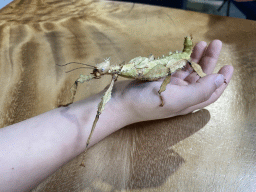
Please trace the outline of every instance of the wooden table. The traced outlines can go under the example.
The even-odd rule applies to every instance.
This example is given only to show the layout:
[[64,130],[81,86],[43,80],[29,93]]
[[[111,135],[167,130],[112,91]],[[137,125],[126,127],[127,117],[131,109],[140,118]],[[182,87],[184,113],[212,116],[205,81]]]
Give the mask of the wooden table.
[[[146,56],[152,53],[158,57],[171,51],[181,50],[184,36],[192,35],[194,42],[204,41],[208,43],[215,39],[220,39],[223,43],[223,47],[216,70],[227,64],[235,66],[234,76],[227,89],[218,101],[202,110],[183,116],[161,120],[139,123],[128,126],[113,134],[91,148],[88,152],[86,158],[86,169],[79,166],[81,155],[70,162],[38,186],[34,191],[176,191],[256,191],[256,168],[255,164],[256,152],[256,55],[256,25],[255,21],[210,15],[161,7],[127,3],[84,0],[68,0],[64,1],[50,0],[37,0],[25,1],[16,0],[0,11],[0,95],[1,127],[7,126],[56,108],[58,105],[68,103],[70,96],[69,89],[79,75],[89,73],[89,70],[77,70],[66,75],[65,71],[75,67],[70,65],[66,68],[56,66],[56,64],[64,64],[72,61],[95,64],[110,56],[113,64],[121,63],[137,56]],[[110,77],[105,77],[99,81],[92,81],[79,87],[76,100],[84,99],[101,91],[108,83]]]

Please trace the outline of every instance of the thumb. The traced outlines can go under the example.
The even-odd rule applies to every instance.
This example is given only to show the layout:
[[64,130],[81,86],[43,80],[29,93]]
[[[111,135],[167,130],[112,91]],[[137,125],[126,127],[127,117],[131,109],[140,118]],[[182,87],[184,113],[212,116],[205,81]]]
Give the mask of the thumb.
[[224,83],[224,76],[221,74],[211,74],[199,79],[195,84],[189,84],[191,85],[187,86],[186,93],[188,93],[183,95],[187,95],[187,98],[184,98],[186,102],[186,107],[190,107],[191,106],[196,105],[205,101],[207,101],[216,90],[217,89]]

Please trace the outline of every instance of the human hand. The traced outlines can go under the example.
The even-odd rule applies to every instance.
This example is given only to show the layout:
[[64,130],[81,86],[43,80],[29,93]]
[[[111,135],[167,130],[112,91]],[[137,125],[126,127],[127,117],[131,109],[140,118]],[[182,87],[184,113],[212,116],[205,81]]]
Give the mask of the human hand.
[[118,98],[122,98],[120,104],[126,109],[131,123],[142,121],[157,119],[161,119],[175,116],[187,114],[197,109],[203,108],[216,101],[221,95],[227,86],[233,74],[233,67],[228,65],[221,68],[217,74],[213,74],[213,71],[216,65],[222,46],[222,42],[218,40],[212,41],[207,48],[206,42],[199,42],[194,48],[190,59],[194,62],[199,63],[203,70],[208,75],[202,78],[201,78],[194,72],[192,68],[188,65],[182,70],[176,72],[172,75],[171,82],[167,85],[166,90],[162,94],[164,102],[164,107],[159,106],[161,102],[157,92],[160,88],[162,80],[150,82],[136,81],[123,81],[116,84],[113,93],[113,100],[120,101]]

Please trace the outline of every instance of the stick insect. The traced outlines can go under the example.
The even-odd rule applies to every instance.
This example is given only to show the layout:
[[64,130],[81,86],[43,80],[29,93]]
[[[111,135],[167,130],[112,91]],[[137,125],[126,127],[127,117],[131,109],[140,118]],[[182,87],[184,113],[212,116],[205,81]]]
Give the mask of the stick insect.
[[[112,77],[111,82],[107,90],[104,94],[99,104],[96,116],[92,126],[91,131],[86,143],[86,147],[81,165],[84,166],[84,158],[93,133],[100,116],[107,102],[111,99],[111,95],[114,84],[118,77],[120,76],[132,79],[147,81],[155,81],[159,79],[164,78],[158,92],[160,100],[160,107],[164,106],[164,102],[161,93],[165,91],[168,83],[169,85],[171,78],[171,74],[176,71],[181,69],[188,63],[201,78],[206,75],[198,64],[193,62],[189,62],[192,51],[193,45],[191,37],[187,36],[184,40],[184,46],[183,51],[179,53],[177,52],[174,53],[170,52],[168,56],[164,56],[161,58],[155,59],[153,55],[146,57],[142,57],[140,56],[133,59],[126,64],[124,63],[119,65],[111,66],[109,58],[98,64],[94,67],[92,72],[88,75],[81,75],[75,82],[71,88],[72,98],[72,103],[73,103],[77,89],[78,83],[83,83],[89,81],[93,79],[98,79],[104,75],[111,75]],[[89,66],[91,65],[83,64]]]

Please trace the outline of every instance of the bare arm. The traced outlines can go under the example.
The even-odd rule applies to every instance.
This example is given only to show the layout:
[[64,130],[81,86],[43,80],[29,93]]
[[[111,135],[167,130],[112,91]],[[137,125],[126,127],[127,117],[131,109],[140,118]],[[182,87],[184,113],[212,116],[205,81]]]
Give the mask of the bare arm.
[[[33,188],[58,169],[84,151],[86,141],[96,114],[97,106],[100,101],[100,95],[97,95],[92,98],[79,102],[73,104],[67,107],[61,107],[24,121],[1,129],[0,130],[0,191],[27,191]],[[124,127],[127,122],[117,120],[126,116],[122,113],[122,109],[113,106],[111,101],[102,116],[94,136],[92,139],[91,146],[113,132],[118,128]],[[117,113],[113,112],[115,111],[120,111]],[[110,117],[114,115],[114,119]]]
[[[87,138],[88,138],[96,113],[98,104],[103,93],[102,93],[82,101],[77,102],[67,107],[61,107],[19,123],[0,129],[0,191],[28,191],[36,186],[62,166],[84,151]],[[178,115],[183,115],[204,107],[212,103],[218,99],[227,86],[224,82],[224,77],[228,83],[233,75],[233,68],[230,66],[224,66],[219,72],[221,75],[216,82],[217,74],[212,74],[216,64],[221,48],[221,41],[213,41],[206,50],[206,43],[200,42],[195,48],[192,56],[192,60],[200,64],[207,76],[200,79],[189,67],[185,70],[175,73],[172,78],[171,81],[163,95],[165,104],[164,107],[159,107],[160,101],[157,93],[162,81],[141,83],[137,81],[123,81],[116,84],[112,99],[109,101],[100,117],[91,140],[91,145],[93,145],[115,131],[131,123],[148,120],[166,118]]]

